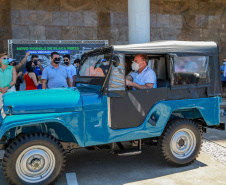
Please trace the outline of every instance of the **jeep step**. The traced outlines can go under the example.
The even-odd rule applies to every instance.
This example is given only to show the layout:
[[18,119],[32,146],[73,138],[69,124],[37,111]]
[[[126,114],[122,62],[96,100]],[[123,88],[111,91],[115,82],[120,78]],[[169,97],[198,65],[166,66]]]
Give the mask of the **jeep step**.
[[117,154],[119,156],[126,156],[137,155],[141,154],[142,151],[141,150],[133,149],[130,149],[126,150],[118,150],[114,151],[114,154]]
[[126,149],[125,148],[122,144],[121,142],[116,142],[117,146],[118,146],[119,150],[115,150],[115,143],[112,143],[111,148],[111,153],[113,154],[117,154],[119,156],[125,156],[136,155],[141,154],[142,150],[141,152],[141,140],[136,140],[138,141],[132,141],[132,146],[137,146],[136,148],[132,148]]

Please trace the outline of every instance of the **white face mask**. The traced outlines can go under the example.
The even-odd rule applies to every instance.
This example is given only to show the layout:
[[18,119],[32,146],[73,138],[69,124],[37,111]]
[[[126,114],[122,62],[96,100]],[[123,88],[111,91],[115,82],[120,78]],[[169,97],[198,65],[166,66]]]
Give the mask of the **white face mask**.
[[226,62],[223,62],[224,65],[226,65]]
[[131,68],[132,66],[132,70],[137,71],[139,70],[139,64],[138,64],[134,62],[133,61]]
[[107,66],[109,64],[106,62],[101,63],[105,66]]

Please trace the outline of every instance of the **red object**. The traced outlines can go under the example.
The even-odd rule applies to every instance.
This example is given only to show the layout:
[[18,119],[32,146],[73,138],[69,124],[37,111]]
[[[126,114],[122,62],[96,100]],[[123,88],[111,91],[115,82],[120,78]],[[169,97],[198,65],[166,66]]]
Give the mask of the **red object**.
[[27,75],[29,74],[25,74],[24,77],[26,85],[26,89],[24,90],[37,90],[37,88],[34,84],[33,80]]

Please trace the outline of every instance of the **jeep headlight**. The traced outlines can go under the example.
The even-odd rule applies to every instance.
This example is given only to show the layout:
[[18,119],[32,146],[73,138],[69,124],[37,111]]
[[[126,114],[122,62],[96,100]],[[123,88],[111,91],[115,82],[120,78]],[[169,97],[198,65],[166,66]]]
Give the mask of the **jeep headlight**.
[[3,100],[1,103],[1,108],[2,106],[1,111],[1,115],[3,119],[7,116],[6,115],[4,111],[4,110],[3,106],[4,108],[3,104]]

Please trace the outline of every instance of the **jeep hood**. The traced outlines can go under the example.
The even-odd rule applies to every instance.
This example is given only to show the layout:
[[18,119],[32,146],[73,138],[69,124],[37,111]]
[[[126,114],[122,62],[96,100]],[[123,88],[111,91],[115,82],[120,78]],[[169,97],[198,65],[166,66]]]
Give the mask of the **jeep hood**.
[[[66,88],[58,89],[60,88],[56,89],[36,90],[34,90],[13,92],[9,92],[7,93],[3,96],[4,104],[4,112],[7,114],[14,114],[43,113],[47,113],[68,112],[81,111],[82,109],[82,102],[81,98],[80,93],[77,88]],[[13,108],[8,108],[11,107]]]

